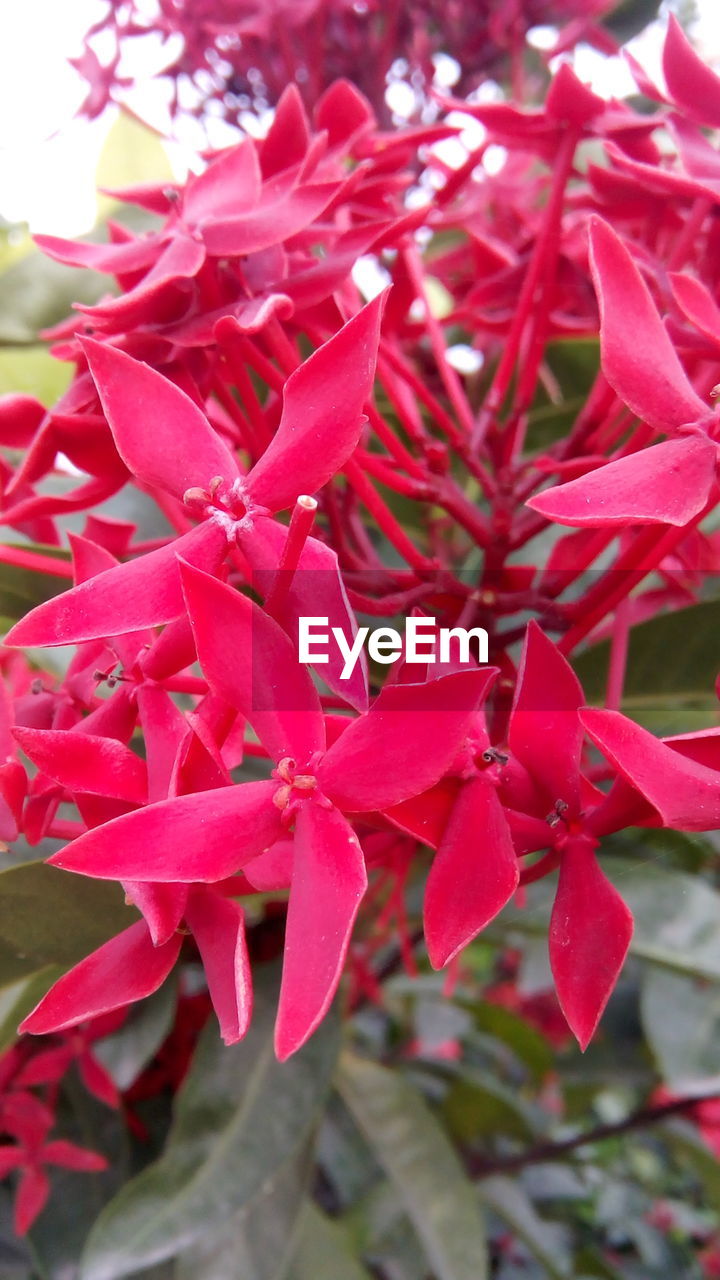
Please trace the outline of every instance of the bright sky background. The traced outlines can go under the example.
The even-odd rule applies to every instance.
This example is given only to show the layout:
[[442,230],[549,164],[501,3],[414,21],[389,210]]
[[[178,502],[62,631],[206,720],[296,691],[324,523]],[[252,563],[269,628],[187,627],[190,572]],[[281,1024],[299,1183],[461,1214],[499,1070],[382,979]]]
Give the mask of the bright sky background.
[[[104,9],[102,0],[17,0],[4,6],[0,52],[0,214],[9,221],[28,221],[33,231],[75,236],[89,230],[95,220],[94,174],[101,148],[114,119],[112,110],[93,123],[72,119],[83,95],[83,83],[65,59],[80,52],[82,34]],[[589,49],[579,49],[575,64],[579,74],[599,92],[618,96],[632,91],[632,82],[623,63],[604,59]],[[697,0],[699,22],[694,36],[704,58],[720,67],[720,25],[718,0]],[[664,27],[660,22],[631,44],[635,56],[653,73],[657,71]],[[170,157],[176,170],[182,175],[190,150],[175,147]],[[144,67],[159,67],[158,49],[151,47],[140,51]],[[147,98],[148,114],[158,109],[158,101]]]

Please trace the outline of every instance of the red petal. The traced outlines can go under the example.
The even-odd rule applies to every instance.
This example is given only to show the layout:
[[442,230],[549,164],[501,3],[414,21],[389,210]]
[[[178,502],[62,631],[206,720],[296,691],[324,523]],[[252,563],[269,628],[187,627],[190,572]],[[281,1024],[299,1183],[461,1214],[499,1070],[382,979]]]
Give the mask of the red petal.
[[215,522],[208,521],[166,546],[111,569],[38,606],[17,623],[8,634],[4,643],[19,646],[54,646],[119,635],[172,621],[180,616],[185,608],[177,560],[178,555],[192,563],[212,571],[218,567],[227,551],[226,535]]
[[717,448],[703,436],[693,435],[662,443],[607,464],[575,480],[549,489],[529,500],[527,505],[548,518],[562,524],[582,527],[625,526],[629,523],[669,524],[682,527],[697,515],[707,503],[716,474]]
[[519,865],[504,812],[492,783],[481,775],[463,785],[428,876],[424,905],[424,924],[428,953],[433,967],[440,968],[446,964],[491,921],[514,894],[519,878]]
[[690,117],[712,127],[720,127],[720,79],[698,55],[688,40],[675,16],[671,14],[663,51],[663,70],[667,87],[674,102],[682,107]]
[[162,241],[156,235],[119,244],[98,244],[81,241],[72,241],[49,235],[35,235],[34,239],[39,248],[51,258],[68,265],[83,267],[112,274],[140,271],[150,267],[157,259]]
[[80,1147],[70,1141],[59,1139],[47,1143],[42,1150],[42,1157],[44,1162],[61,1166],[77,1171],[86,1171],[90,1172],[101,1171],[107,1168],[108,1161],[100,1154]]
[[72,792],[83,792],[143,804],[147,795],[147,773],[145,763],[127,747],[119,741],[73,730],[61,731],[17,728],[14,735],[25,753],[40,770]]
[[254,501],[275,511],[291,506],[301,493],[313,494],[336,473],[353,452],[359,440],[363,424],[362,409],[372,392],[385,293],[374,299],[291,375],[284,387],[282,416],[276,435],[247,478]]
[[127,898],[132,902],[143,915],[153,943],[156,946],[166,942],[174,935],[180,924],[184,914],[188,890],[185,884],[148,883],[143,881],[123,880],[122,886]]
[[202,224],[206,219],[213,222],[222,214],[236,214],[245,209],[250,209],[257,203],[261,188],[261,175],[258,161],[256,143],[249,137],[237,145],[223,152],[199,175],[190,177],[186,186],[183,199],[183,216],[190,223]]
[[563,852],[558,887],[551,919],[549,940],[550,960],[559,1001],[566,1019],[582,1049],[586,1048],[596,1028],[626,957],[633,931],[633,920],[631,912],[599,867],[592,847],[582,839],[574,843],[570,842]]
[[[330,547],[313,537],[308,537],[302,549],[296,570],[278,615],[277,620],[295,644],[299,633],[299,618],[314,616],[327,617],[328,628],[339,627],[351,644],[358,631],[357,622],[348,598],[339,568],[337,554]],[[258,519],[248,534],[240,533],[239,541],[254,571],[254,580],[262,595],[266,595],[274,579],[287,536],[287,529],[275,520]],[[320,673],[325,683],[358,711],[366,711],[368,704],[367,665],[364,651],[350,676],[344,680],[341,675],[345,662],[336,645],[329,645],[328,664],[323,664]]]
[[139,283],[127,292],[92,305],[76,304],[76,309],[93,319],[95,323],[111,320],[114,327],[121,325],[126,329],[136,324],[142,325],[152,318],[150,307],[159,294],[178,283],[195,277],[203,266],[206,256],[204,246],[191,236],[176,234],[162,250],[150,270]]
[[586,708],[581,713],[581,719],[590,737],[629,783],[633,785],[658,812],[666,826],[681,830],[711,830],[720,826],[720,786],[716,772],[674,750],[619,712]]
[[367,714],[354,721],[328,751],[317,770],[318,784],[339,808],[349,811],[367,811],[395,805],[427,790],[437,782],[450,766],[471,725],[477,709],[497,673],[495,667],[450,674],[423,685],[386,685]]
[[674,298],[679,308],[695,327],[716,345],[720,345],[720,309],[706,287],[698,280],[693,277],[670,272],[668,277]]
[[30,1166],[24,1170],[16,1192],[14,1210],[14,1224],[16,1232],[19,1236],[25,1235],[32,1225],[46,1204],[50,1190],[50,1185],[48,1177],[44,1170],[36,1166]]
[[240,905],[212,890],[196,888],[191,891],[185,916],[200,951],[210,994],[219,1023],[223,1042],[230,1045],[239,1041],[246,1034],[252,1011],[252,981],[245,936],[244,913]]
[[563,799],[575,813],[579,805],[579,768],[583,729],[577,711],[584,701],[582,687],[568,662],[535,622],[531,621],[528,626],[511,716],[508,740],[511,752],[528,771],[535,782],[544,788],[550,805]]
[[708,408],[692,388],[658,313],[650,293],[629,253],[614,231],[601,219],[593,219],[590,237],[590,261],[601,312],[601,359],[603,372],[622,400],[642,419],[661,432],[671,432],[680,425],[708,417]]
[[272,801],[278,784],[264,781],[240,784],[198,794],[176,797],[121,816],[80,836],[48,860],[54,865],[98,878],[169,882],[210,882],[230,876],[251,858],[264,851],[281,833],[280,812]]
[[296,187],[277,199],[260,203],[251,211],[236,217],[227,216],[206,221],[203,230],[203,239],[208,252],[214,256],[238,256],[250,254],[280,243],[297,234],[315,220],[341,188],[338,182],[327,182]]
[[232,481],[240,474],[235,460],[195,403],[178,387],[155,370],[114,347],[84,338],[83,348],[119,453],[128,467],[142,484],[167,490],[181,499],[188,488],[206,486],[216,475]]
[[153,947],[145,922],[139,921],[106,943],[61,977],[19,1027],[22,1033],[43,1034],[64,1030],[99,1015],[145,998],[157,990],[173,968],[179,954],[182,938],[178,935],[160,947]]
[[189,566],[181,565],[188,611],[195,635],[199,662],[212,690],[239,710],[253,727],[271,756],[276,761],[289,756],[304,766],[313,754],[325,746],[324,722],[320,702],[309,673],[299,662],[293,644],[279,624],[248,598],[229,586]]
[[334,808],[326,809],[311,801],[302,805],[298,814],[295,835],[295,863],[288,911],[283,972],[275,1037],[276,1054],[281,1061],[297,1051],[317,1027],[330,1006],[341,975],[355,918],[367,885],[367,878],[360,844],[349,823]]

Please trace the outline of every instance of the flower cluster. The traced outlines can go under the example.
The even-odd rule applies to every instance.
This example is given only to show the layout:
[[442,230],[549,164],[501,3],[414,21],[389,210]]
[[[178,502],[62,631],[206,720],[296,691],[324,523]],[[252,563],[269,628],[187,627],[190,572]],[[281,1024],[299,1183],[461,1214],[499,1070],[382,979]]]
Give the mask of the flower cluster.
[[388,80],[402,77],[420,111],[434,82],[438,55],[454,60],[457,88],[466,94],[492,74],[500,78],[506,69],[521,62],[529,29],[542,24],[563,24],[554,46],[559,53],[583,39],[608,53],[618,48],[610,31],[600,23],[617,5],[617,0],[510,0],[500,9],[490,0],[476,0],[471,4],[425,0],[382,4],[377,0],[307,0],[301,3],[273,0],[156,0],[150,7],[135,0],[110,0],[106,12],[88,32],[81,55],[71,61],[89,87],[81,111],[91,120],[101,113],[110,100],[124,100],[134,81],[123,73],[124,55],[150,33],[162,39],[162,77],[169,87],[171,112],[190,111],[235,123],[243,109],[261,113],[277,103],[288,83],[295,83],[309,108],[340,77],[352,80],[372,104],[381,119],[388,114],[385,98]]
[[[424,933],[432,966],[449,965],[526,883],[559,871],[548,947],[563,1015],[583,1048],[593,1035],[629,949],[633,917],[602,869],[602,839],[631,826],[702,831],[720,827],[720,729],[659,738],[620,712],[629,634],[639,621],[697,600],[705,573],[716,568],[718,536],[704,520],[717,508],[717,421],[712,405],[720,338],[716,296],[718,152],[702,127],[720,124],[720,85],[671,21],[665,48],[665,87],[637,81],[660,105],[652,115],[595,95],[563,63],[541,107],[448,101],[478,118],[486,141],[453,170],[432,147],[454,129],[447,123],[383,133],[367,99],[345,80],[327,87],[308,116],[295,86],[282,93],[270,132],[217,154],[184,185],[145,186],[119,193],[159,219],[142,235],[112,222],[107,245],[37,237],[52,258],[112,274],[118,291],[77,312],[53,333],[55,355],[75,366],[71,387],[52,410],[17,395],[0,405],[4,523],[50,549],[61,544],[66,514],[86,512],[131,484],[163,513],[167,535],[143,543],[132,526],[89,512],[82,534],[71,533],[72,564],[37,551],[5,547],[5,557],[74,581],[24,616],[6,636],[1,838],[72,838],[49,861],[68,872],[121,883],[129,904],[127,927],[63,975],[22,1023],[27,1033],[57,1033],[131,1005],[160,988],[187,945],[197,949],[225,1042],[244,1036],[253,1011],[247,923],[288,902],[275,1049],[285,1059],[303,1045],[326,1015],[350,952],[358,989],[372,990],[372,949],[396,933],[410,954],[402,888],[434,851],[424,894]],[[446,627],[486,629],[490,664],[458,651],[447,661],[344,674],[331,654],[313,676],[298,659],[298,619],[320,615],[352,637],[358,612],[378,619],[416,611]],[[599,336],[600,366],[566,430],[549,442],[537,432],[538,409],[568,399],[551,360],[559,342]],[[584,641],[605,636],[611,652],[606,706],[589,706],[569,659]],[[13,647],[76,646],[62,682],[32,673]],[[60,453],[74,465],[77,483],[60,496],[46,486]],[[364,302],[360,268],[370,257],[391,286]],[[481,163],[489,144],[506,148],[504,166],[491,175]],[[425,203],[406,199],[423,163]],[[476,370],[461,376],[456,356],[468,347]]]

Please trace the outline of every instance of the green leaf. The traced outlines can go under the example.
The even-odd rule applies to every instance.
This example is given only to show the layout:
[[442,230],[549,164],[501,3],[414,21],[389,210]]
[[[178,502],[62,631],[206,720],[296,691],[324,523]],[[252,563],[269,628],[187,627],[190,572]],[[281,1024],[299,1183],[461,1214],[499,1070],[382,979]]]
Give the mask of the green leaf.
[[603,20],[603,24],[608,28],[620,43],[625,43],[640,32],[650,23],[657,18],[661,0],[623,0]]
[[484,1001],[475,1006],[462,1005],[471,1009],[474,1022],[478,1030],[494,1037],[513,1052],[518,1059],[527,1066],[536,1080],[541,1081],[552,1067],[554,1060],[552,1049],[545,1038],[516,1013],[501,1006]]
[[537,1213],[529,1196],[517,1182],[507,1177],[493,1176],[482,1180],[478,1186],[482,1201],[509,1226],[513,1234],[523,1241],[530,1253],[543,1267],[552,1280],[566,1280],[573,1275],[572,1263],[566,1232],[561,1225],[546,1222]]
[[118,884],[73,875],[39,861],[26,863],[0,872],[0,986],[52,964],[67,969],[139,918],[136,911],[126,906],[123,891]]
[[694,1177],[699,1180],[705,1190],[708,1202],[714,1205],[720,1204],[720,1162],[699,1135],[696,1127],[688,1121],[678,1118],[669,1121],[661,1126],[662,1137],[679,1163],[689,1169]]
[[502,1084],[487,1072],[482,1072],[477,1068],[468,1066],[462,1068],[460,1077],[454,1081],[443,1104],[443,1115],[453,1136],[468,1143],[495,1134],[500,1134],[528,1140],[534,1136],[534,1129],[529,1112],[517,1093]]
[[[53,359],[44,347],[34,347],[40,331],[50,327],[65,319],[71,312],[73,302],[91,304],[97,301],[106,284],[103,277],[93,272],[60,264],[34,249],[0,274],[0,345],[8,348],[29,346],[31,351],[10,349],[0,352],[0,385],[3,390],[24,390],[36,395],[47,404],[39,389],[44,386],[67,385],[74,371],[73,365]],[[2,385],[13,370],[24,371],[26,380],[34,372],[38,380],[36,389],[31,385],[6,387]],[[33,368],[37,361],[37,369],[44,368],[41,375]]]
[[720,984],[690,977],[649,966],[643,975],[641,993],[641,1016],[645,1033],[664,1081],[676,1093],[685,1093],[702,1082],[707,1090],[716,1086],[720,1092]]
[[359,1260],[353,1256],[347,1237],[343,1229],[322,1212],[312,1201],[308,1201],[302,1213],[296,1247],[287,1276],[287,1280],[370,1280],[369,1273]]
[[50,965],[39,970],[0,991],[0,1054],[5,1052],[17,1040],[17,1026],[43,997],[57,979],[61,976],[63,971],[61,967]]
[[202,1240],[179,1257],[176,1265],[175,1280],[226,1280],[231,1276],[242,1276],[242,1280],[286,1280],[289,1263],[295,1251],[302,1207],[305,1203],[312,1164],[313,1142],[308,1142],[279,1167],[269,1186],[258,1191],[250,1206],[246,1205],[236,1212],[220,1230],[204,1234]]
[[334,1018],[327,1019],[305,1048],[284,1065],[274,1057],[273,1032],[276,1004],[276,981],[265,972],[258,979],[252,1027],[242,1043],[229,1047],[221,1045],[214,1019],[203,1034],[190,1072],[177,1098],[174,1123],[163,1156],[126,1185],[99,1218],[88,1241],[81,1274],[84,1280],[115,1280],[187,1250],[199,1250],[209,1268],[217,1265],[211,1254],[215,1244],[225,1249],[231,1219],[236,1251],[244,1247],[248,1258],[255,1258],[253,1240],[262,1238],[277,1213],[281,1241],[290,1235],[293,1198],[305,1161],[305,1152],[327,1093],[338,1050],[338,1028]]
[[[653,729],[667,733],[700,726],[688,723],[688,715],[696,709],[702,718],[701,723],[712,723],[717,705],[714,690],[718,669],[717,635],[720,628],[720,600],[713,600],[654,617],[634,627],[630,635],[622,709],[645,723],[650,716]],[[590,703],[601,703],[604,697],[611,643],[606,640],[586,650],[575,659],[573,664]]]
[[483,1226],[475,1192],[447,1136],[418,1091],[397,1072],[349,1054],[343,1057],[337,1083],[343,1098],[373,1148],[380,1164],[397,1188],[438,1280],[484,1280],[487,1275],[487,1256]]

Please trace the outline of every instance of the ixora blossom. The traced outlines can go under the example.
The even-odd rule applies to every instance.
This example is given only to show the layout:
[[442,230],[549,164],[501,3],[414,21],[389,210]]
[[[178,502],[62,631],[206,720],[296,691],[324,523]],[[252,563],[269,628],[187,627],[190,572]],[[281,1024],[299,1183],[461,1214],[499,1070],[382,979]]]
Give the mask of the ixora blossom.
[[[272,878],[291,887],[276,1040],[278,1055],[285,1058],[305,1041],[324,1016],[339,980],[352,928],[367,882],[362,848],[346,814],[381,812],[427,789],[446,772],[462,743],[476,707],[488,690],[496,669],[477,669],[448,674],[429,684],[388,686],[365,715],[346,725],[328,748],[321,704],[306,669],[297,664],[292,644],[278,624],[243,595],[189,565],[180,566],[201,665],[213,692],[227,701],[249,721],[276,766],[273,781],[247,783],[163,801],[103,824],[52,858],[54,865],[104,878],[199,885],[224,881],[242,869],[253,884],[255,860],[263,876],[265,859],[273,865]],[[176,961],[180,944],[178,935],[153,951],[142,925],[137,925],[63,978],[24,1023],[26,1031],[48,1031],[86,1017],[99,998],[103,1011],[155,990]],[[231,1001],[236,1010],[240,986],[249,1015],[246,963],[237,968],[237,918],[235,913],[229,935],[216,920],[209,985],[228,1040],[240,1038],[247,1026],[247,1017],[231,1026],[221,1015]],[[113,983],[109,974],[122,954],[122,971]]]

